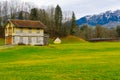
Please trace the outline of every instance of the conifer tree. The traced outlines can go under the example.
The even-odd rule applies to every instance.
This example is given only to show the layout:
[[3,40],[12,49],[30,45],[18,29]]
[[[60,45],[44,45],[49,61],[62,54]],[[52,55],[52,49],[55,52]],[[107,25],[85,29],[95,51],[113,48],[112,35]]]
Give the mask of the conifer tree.
[[30,20],[38,20],[38,12],[37,8],[33,8],[32,10],[31,8],[30,17],[29,15]]
[[60,30],[60,29],[62,25],[62,11],[59,5],[57,5],[55,9],[55,25],[58,30]]
[[72,16],[71,24],[70,33],[71,35],[75,35],[76,29],[76,25],[77,27],[76,22],[76,20],[74,12],[73,11]]
[[18,19],[24,20],[22,19],[24,19],[23,16],[23,11],[20,11],[19,16],[18,14]]
[[120,36],[120,26],[117,26],[116,31],[118,35],[119,38]]

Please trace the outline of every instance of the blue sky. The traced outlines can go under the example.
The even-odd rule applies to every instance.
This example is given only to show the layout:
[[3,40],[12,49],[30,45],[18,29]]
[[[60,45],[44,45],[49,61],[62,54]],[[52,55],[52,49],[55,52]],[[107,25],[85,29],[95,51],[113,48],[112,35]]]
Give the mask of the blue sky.
[[60,5],[63,11],[74,11],[76,15],[76,18],[79,18],[86,15],[90,15],[97,14],[110,10],[114,11],[115,10],[120,9],[120,0],[23,0],[21,1],[31,2],[35,4],[40,7],[45,6],[56,6],[58,4]]

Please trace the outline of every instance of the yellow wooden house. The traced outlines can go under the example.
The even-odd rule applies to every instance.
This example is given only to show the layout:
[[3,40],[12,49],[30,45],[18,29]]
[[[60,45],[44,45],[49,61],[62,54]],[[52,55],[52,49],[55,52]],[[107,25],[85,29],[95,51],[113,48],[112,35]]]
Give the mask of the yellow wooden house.
[[9,45],[13,44],[12,45],[22,44],[29,45],[44,45],[48,44],[48,40],[45,39],[48,39],[48,36],[45,36],[44,32],[45,26],[42,22],[38,21],[26,20],[8,20],[8,21],[5,26],[5,44]]

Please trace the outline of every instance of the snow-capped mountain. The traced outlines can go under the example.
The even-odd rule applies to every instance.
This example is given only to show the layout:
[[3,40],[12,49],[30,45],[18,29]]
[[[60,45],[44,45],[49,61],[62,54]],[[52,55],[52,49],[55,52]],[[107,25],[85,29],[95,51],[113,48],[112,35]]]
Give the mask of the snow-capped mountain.
[[120,25],[120,10],[115,10],[117,11],[107,11],[104,13],[103,13],[96,15],[88,15],[81,18],[76,21],[77,25],[82,25],[87,24],[91,26],[95,26],[99,24],[100,25],[110,27],[114,27],[118,25]]

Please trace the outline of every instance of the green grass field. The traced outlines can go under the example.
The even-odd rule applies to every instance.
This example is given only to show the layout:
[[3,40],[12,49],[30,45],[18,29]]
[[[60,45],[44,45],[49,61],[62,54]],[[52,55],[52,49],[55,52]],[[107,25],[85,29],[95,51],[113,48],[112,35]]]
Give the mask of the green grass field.
[[115,42],[109,43],[111,42],[95,43],[90,43],[86,42],[88,43],[75,43],[61,44],[57,45],[51,44],[48,46],[18,46],[7,48],[1,48],[0,51],[0,80],[120,80],[120,42]]
[[4,45],[5,41],[4,43],[4,39],[0,38],[0,46],[3,45]]

